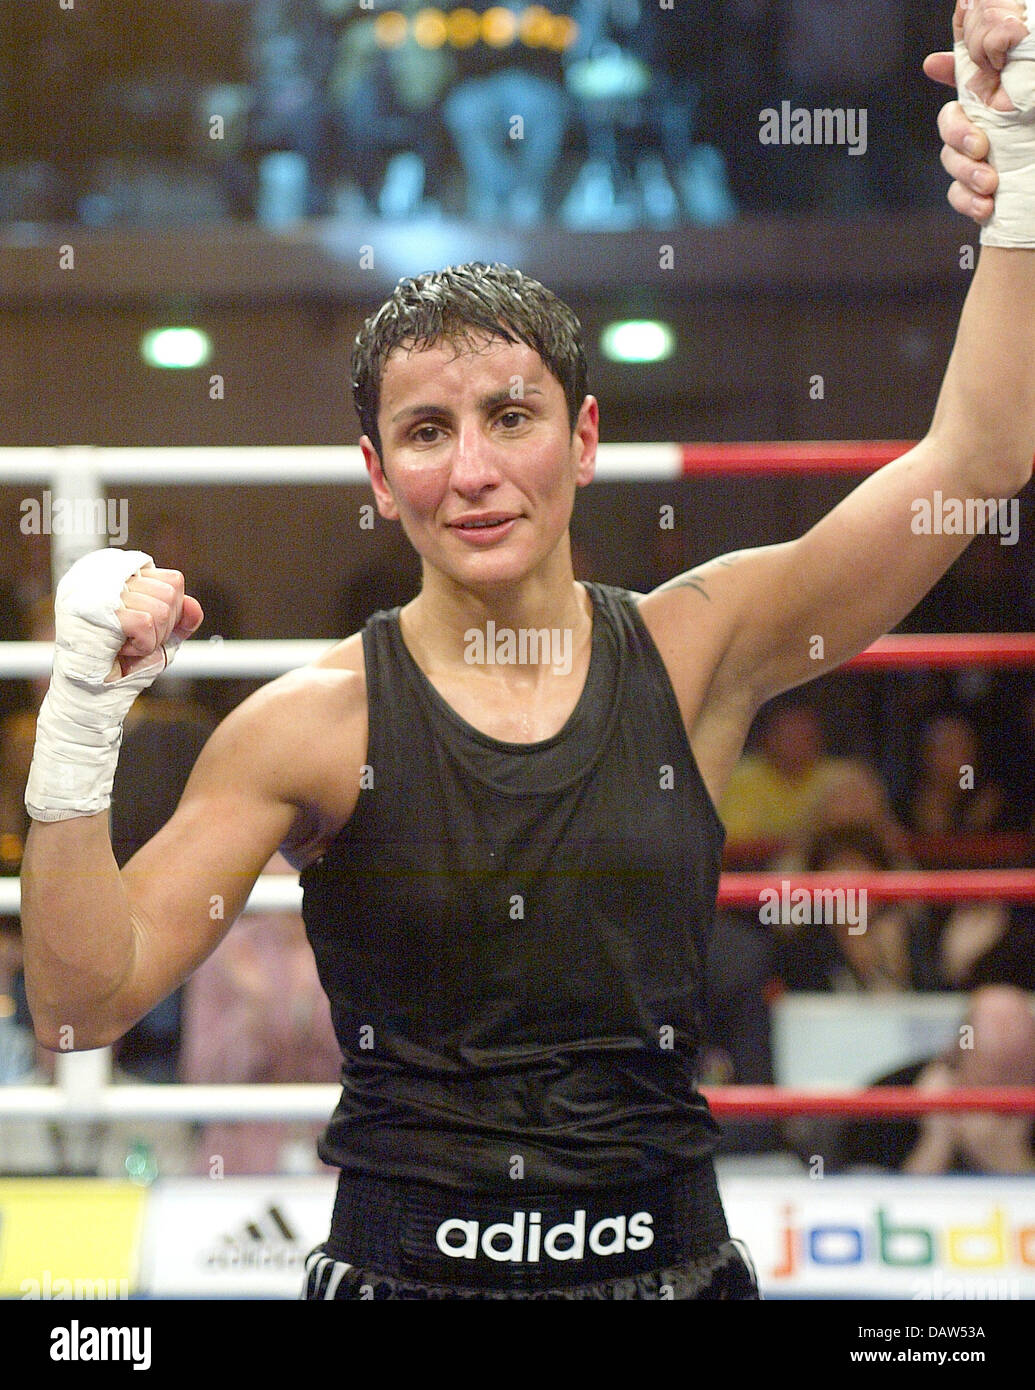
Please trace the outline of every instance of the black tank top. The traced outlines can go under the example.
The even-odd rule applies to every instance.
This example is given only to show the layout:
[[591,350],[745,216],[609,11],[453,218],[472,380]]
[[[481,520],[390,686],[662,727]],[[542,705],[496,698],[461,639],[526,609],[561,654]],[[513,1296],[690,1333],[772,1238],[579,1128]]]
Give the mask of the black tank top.
[[368,758],[356,811],[322,858],[302,872],[303,914],[344,1057],[342,1097],[318,1149],[324,1161],[345,1169],[478,1191],[555,1191],[637,1183],[684,1169],[715,1151],[719,1131],[694,1085],[703,961],[714,912],[724,831],[693,758],[666,669],[628,591],[587,582],[595,612],[585,689],[566,724],[553,738],[533,744],[502,743],[471,727],[436,691],[404,646],[396,609],[372,615],[363,631],[369,713]]

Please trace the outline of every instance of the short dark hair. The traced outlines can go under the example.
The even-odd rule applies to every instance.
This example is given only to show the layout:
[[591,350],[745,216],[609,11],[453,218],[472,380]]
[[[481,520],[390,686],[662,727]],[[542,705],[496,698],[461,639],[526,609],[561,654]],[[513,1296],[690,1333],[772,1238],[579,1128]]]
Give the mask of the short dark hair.
[[400,280],[389,299],[364,324],[354,343],[351,366],[353,398],[363,431],[370,438],[380,458],[384,456],[377,421],[384,367],[392,351],[405,345],[420,350],[443,340],[458,348],[483,333],[511,343],[523,342],[536,352],[564,389],[572,432],[587,391],[587,367],[580,321],[566,303],[536,280],[502,263],[473,262]]

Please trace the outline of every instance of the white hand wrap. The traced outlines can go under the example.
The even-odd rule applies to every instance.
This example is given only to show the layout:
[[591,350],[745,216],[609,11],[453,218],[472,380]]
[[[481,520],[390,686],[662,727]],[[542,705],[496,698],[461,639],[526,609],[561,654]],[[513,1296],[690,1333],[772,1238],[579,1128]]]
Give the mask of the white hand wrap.
[[1029,34],[1010,50],[1001,75],[1002,86],[1017,109],[1012,112],[1000,112],[989,107],[969,90],[967,85],[979,70],[962,41],[955,43],[956,75],[959,99],[971,121],[985,132],[990,142],[989,161],[999,174],[999,184],[995,196],[993,217],[981,228],[981,244],[1011,248],[1035,247],[1035,35]]
[[143,668],[128,676],[104,683],[119,651],[127,640],[117,616],[124,587],[152,558],[144,553],[108,548],[89,553],[74,564],[59,584],[55,596],[55,653],[52,679],[37,720],[35,748],[24,801],[33,820],[54,821],[98,813],[109,806],[125,716],[138,693],[147,688],[173,658],[180,639],[166,643]]

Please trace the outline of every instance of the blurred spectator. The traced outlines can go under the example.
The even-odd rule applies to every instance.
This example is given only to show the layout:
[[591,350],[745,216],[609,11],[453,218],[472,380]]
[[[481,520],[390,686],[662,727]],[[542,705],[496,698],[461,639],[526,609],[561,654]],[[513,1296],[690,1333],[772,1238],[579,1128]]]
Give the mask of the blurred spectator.
[[[1002,543],[1010,529],[1015,537],[1030,534],[1032,502],[1026,490],[1019,499],[1011,499],[1008,505],[1018,509],[997,525],[1003,534],[989,532],[975,536],[958,560],[902,622],[897,631],[930,633],[1025,632],[1035,630],[1035,587],[1031,545]],[[1028,818],[1021,812],[1025,799],[1023,782],[1018,776],[1014,748],[1033,687],[1031,671],[972,667],[956,670],[913,670],[893,677],[902,697],[901,722],[906,726],[934,706],[965,708],[988,736],[983,760],[990,777],[1008,784],[1013,795],[1005,816],[1014,828],[1024,828]]]
[[899,814],[909,830],[926,835],[941,835],[962,831],[985,831],[1001,828],[1005,799],[1002,788],[985,777],[986,762],[975,727],[961,709],[946,709],[928,716],[919,730],[912,774],[899,799]]
[[[1002,983],[1035,990],[1035,910],[1029,905],[995,901],[958,902],[954,905],[931,905],[916,945],[914,976],[917,989],[972,989],[982,985]],[[916,773],[901,797],[902,814],[911,830],[924,835],[950,837],[961,833],[996,831],[1008,822],[1007,798],[1002,787],[982,775],[987,760],[972,722],[959,710],[951,708],[937,712],[922,723],[917,737],[918,749],[912,763]],[[925,867],[952,867],[952,855],[936,845],[925,852]]]
[[[219,947],[191,978],[186,989],[181,1080],[198,1083],[336,1082],[341,1071],[341,1056],[332,1027],[328,1002],[320,984],[301,918],[295,913],[249,914],[236,923]],[[272,1122],[239,1124],[209,1124],[205,1129],[198,1152],[199,1171],[208,1172],[217,1156],[225,1173],[313,1172],[321,1168],[314,1146],[324,1124]],[[264,872],[291,873],[290,865],[277,855]]]
[[[1020,1174],[1035,1171],[1035,1117],[1029,1114],[998,1115],[988,1111],[925,1115],[914,1121],[845,1122],[839,1134],[837,1163],[840,1168],[881,1167],[908,1173],[977,1173]],[[1035,1085],[1035,1026],[1031,997],[1015,988],[995,986],[978,990],[970,999],[967,1028],[961,1029],[959,1043],[937,1058],[914,1064],[876,1080],[875,1085],[914,1085],[923,1089]]]
[[252,216],[255,196],[252,174],[247,167],[249,120],[253,97],[248,83],[223,80],[199,90],[194,103],[194,127],[197,132],[197,143],[232,216],[243,219]]
[[1035,991],[1035,908],[1028,904],[1014,904],[998,901],[978,901],[973,903],[960,902],[950,908],[930,908],[915,964],[917,988],[926,990],[969,989],[988,984],[1006,984]]
[[728,220],[737,212],[726,179],[723,157],[715,147],[695,144],[694,133],[703,85],[714,72],[719,45],[717,5],[700,3],[665,12],[647,0],[578,0],[573,14],[579,36],[567,53],[566,81],[585,131],[588,157],[561,207],[561,218],[571,229],[618,230],[637,225],[672,226],[686,216],[693,222],[713,224]]
[[[776,973],[789,989],[825,992],[854,991],[883,992],[908,989],[911,981],[911,940],[918,915],[915,908],[906,904],[867,904],[855,898],[855,911],[843,921],[815,921],[799,924],[781,921],[776,931]],[[831,888],[839,888],[839,876],[887,870],[894,867],[886,846],[867,823],[846,823],[817,832],[808,843],[802,866],[806,872],[828,874]]]
[[823,833],[849,827],[864,827],[880,846],[881,856],[889,868],[908,868],[914,865],[908,853],[908,835],[895,815],[888,790],[877,771],[862,759],[840,759],[828,779],[820,783],[801,809],[797,831],[787,849],[777,860],[777,867],[787,871],[801,870],[813,854],[816,840]]
[[[447,44],[430,48],[419,44],[414,36],[414,21],[421,7],[416,0],[407,0],[397,8],[406,21],[405,37],[389,48],[379,41],[380,20],[367,10],[356,9],[351,0],[341,0],[340,9],[352,12],[339,40],[329,83],[330,109],[346,171],[363,196],[366,210],[375,210],[385,218],[400,218],[441,211],[441,189],[451,151],[437,106],[457,73],[456,59]],[[436,190],[437,198],[429,198],[429,190]]]
[[[472,0],[465,7],[480,16],[479,38],[469,46],[458,50],[460,77],[443,101],[442,114],[460,158],[466,179],[468,216],[478,222],[505,221],[517,227],[531,227],[542,219],[568,120],[568,100],[562,84],[561,53],[565,40],[557,41],[556,18],[550,22],[550,33],[540,36],[525,27],[537,16],[498,6],[494,0]],[[565,15],[565,0],[552,0],[549,9],[553,16]]]
[[718,809],[727,831],[727,845],[786,839],[797,830],[807,809],[823,789],[843,774],[844,760],[830,757],[826,752],[824,730],[819,716],[813,706],[797,696],[793,701],[772,701],[761,714],[756,749],[744,755],[735,767]]
[[248,48],[252,78],[252,103],[249,111],[247,149],[257,163],[255,200],[258,219],[273,226],[322,211],[321,189],[326,175],[327,131],[326,83],[332,57],[333,33],[321,8],[304,0],[258,0],[252,11],[252,31]]

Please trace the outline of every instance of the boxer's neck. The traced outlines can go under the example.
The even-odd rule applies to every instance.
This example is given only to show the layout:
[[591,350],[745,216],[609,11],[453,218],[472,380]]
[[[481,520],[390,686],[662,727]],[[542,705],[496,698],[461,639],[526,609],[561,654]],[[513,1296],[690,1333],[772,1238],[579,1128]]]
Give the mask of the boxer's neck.
[[[476,590],[460,586],[433,571],[426,571],[421,593],[401,610],[400,623],[408,648],[425,671],[489,670],[498,675],[505,662],[471,660],[479,641],[487,642],[494,650],[509,632],[520,651],[521,633],[550,633],[550,653],[561,649],[577,654],[588,648],[593,626],[593,603],[584,587],[575,581],[569,564],[559,577],[531,576],[519,583]],[[554,663],[545,646],[540,646],[540,672],[552,674]],[[530,675],[527,662],[520,662],[524,669],[512,672],[523,681]]]

